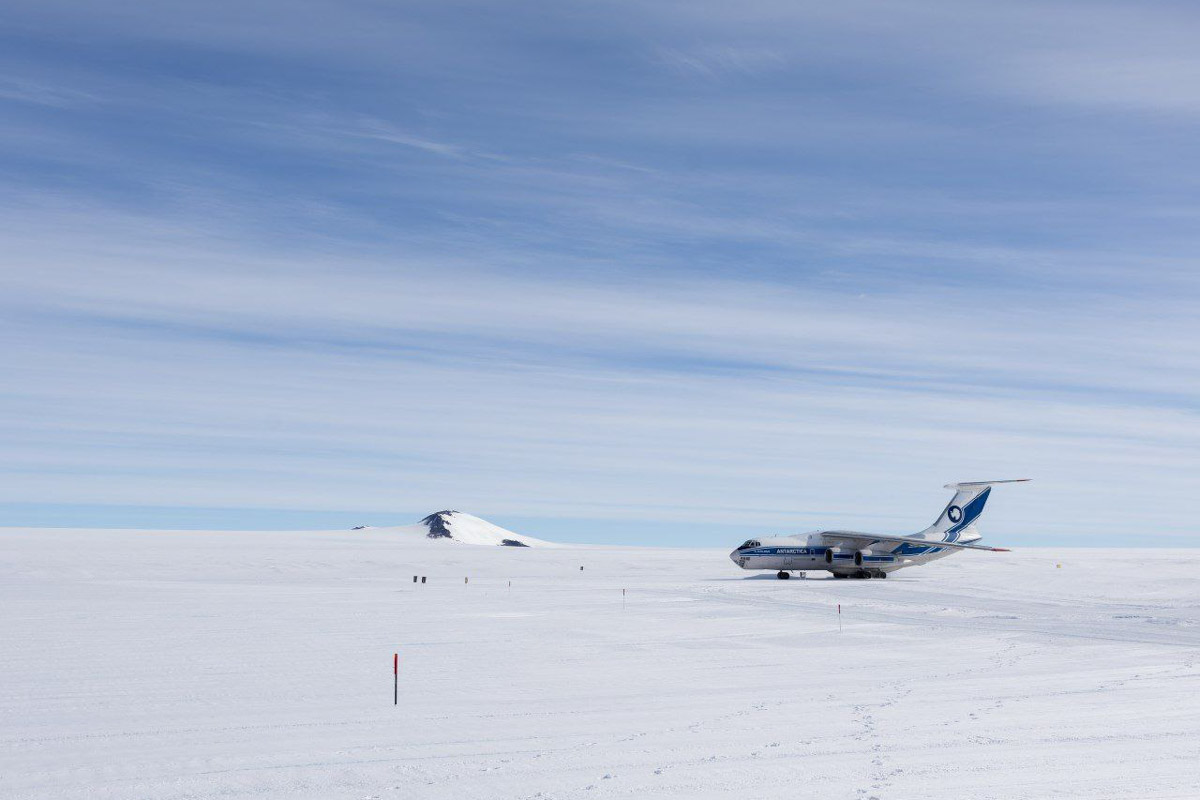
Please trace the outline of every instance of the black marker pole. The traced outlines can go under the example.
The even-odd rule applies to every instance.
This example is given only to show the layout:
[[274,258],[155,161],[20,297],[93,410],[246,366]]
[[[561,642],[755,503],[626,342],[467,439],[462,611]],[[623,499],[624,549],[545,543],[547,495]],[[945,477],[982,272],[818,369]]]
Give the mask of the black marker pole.
[[398,653],[394,653],[393,663],[394,681],[394,705],[398,705]]

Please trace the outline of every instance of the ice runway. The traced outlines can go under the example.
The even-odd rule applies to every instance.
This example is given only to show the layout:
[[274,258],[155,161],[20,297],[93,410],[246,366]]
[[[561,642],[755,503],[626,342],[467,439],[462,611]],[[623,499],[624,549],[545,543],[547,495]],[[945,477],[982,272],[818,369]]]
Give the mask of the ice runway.
[[[1025,550],[1009,554],[965,553],[879,581],[778,580],[737,570],[724,551],[615,548],[491,548],[401,539],[384,531],[258,533],[38,531],[0,530],[0,796],[7,798],[703,798],[1195,798],[1200,780],[1200,551]],[[392,652],[400,653],[400,705],[392,706]]]

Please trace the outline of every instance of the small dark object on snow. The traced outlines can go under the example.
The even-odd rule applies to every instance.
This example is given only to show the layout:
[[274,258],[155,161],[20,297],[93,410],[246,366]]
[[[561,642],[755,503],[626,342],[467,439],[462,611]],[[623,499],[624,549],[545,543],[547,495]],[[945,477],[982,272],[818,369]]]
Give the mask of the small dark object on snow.
[[413,583],[417,583],[418,581],[418,576],[413,575]]
[[427,577],[423,576],[421,578],[421,584],[425,584],[426,582],[426,578]]
[[503,539],[500,546],[521,547],[528,547],[529,545],[514,539]]

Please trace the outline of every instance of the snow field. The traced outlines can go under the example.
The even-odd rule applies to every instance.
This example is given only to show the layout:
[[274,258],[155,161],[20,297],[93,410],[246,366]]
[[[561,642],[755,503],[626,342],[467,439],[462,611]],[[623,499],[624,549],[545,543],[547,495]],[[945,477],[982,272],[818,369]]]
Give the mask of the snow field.
[[[658,797],[681,798],[1180,798],[1197,796],[1200,751],[1200,552],[1071,550],[959,555],[879,581],[778,580],[737,570],[724,551],[621,548],[500,548],[431,542],[386,529],[351,532],[152,532],[0,530],[0,796],[7,798],[549,798]],[[391,653],[400,652],[400,706],[392,706]],[[843,632],[838,632],[836,603],[843,605]]]

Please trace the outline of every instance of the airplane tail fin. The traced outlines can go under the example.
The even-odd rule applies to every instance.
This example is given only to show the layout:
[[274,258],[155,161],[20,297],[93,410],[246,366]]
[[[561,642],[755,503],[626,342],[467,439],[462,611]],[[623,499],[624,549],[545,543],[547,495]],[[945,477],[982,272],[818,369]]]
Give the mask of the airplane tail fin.
[[956,542],[969,527],[976,523],[981,515],[993,485],[1008,483],[1026,482],[1030,479],[1009,480],[950,483],[945,488],[955,490],[955,495],[932,526],[921,532],[920,536],[933,534],[945,541]]

